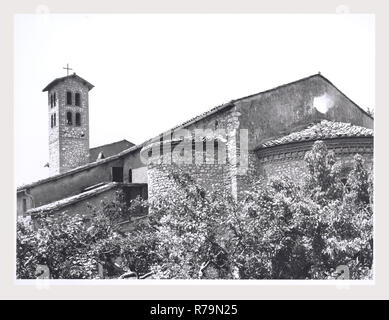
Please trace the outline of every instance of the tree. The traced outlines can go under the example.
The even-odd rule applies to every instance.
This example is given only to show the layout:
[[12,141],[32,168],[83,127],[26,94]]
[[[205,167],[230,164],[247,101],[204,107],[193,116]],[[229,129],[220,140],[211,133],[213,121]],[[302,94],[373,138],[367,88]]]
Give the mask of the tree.
[[[35,278],[35,271],[37,263],[48,265],[51,277],[57,279],[82,279],[99,277],[98,264],[103,265],[108,271],[107,277],[119,275],[128,269],[117,267],[114,260],[124,251],[133,250],[136,245],[138,255],[140,251],[134,236],[131,237],[131,241],[121,232],[121,228],[135,212],[135,206],[140,206],[135,200],[133,206],[127,207],[122,193],[118,192],[114,200],[107,202],[102,202],[100,206],[96,208],[90,207],[87,211],[70,214],[64,214],[54,218],[47,214],[34,217],[36,228],[24,218],[19,218],[17,233],[18,248],[17,257],[17,274],[19,278]],[[137,263],[141,262],[141,259],[136,259]]]
[[308,171],[305,182],[301,187],[286,176],[272,178],[267,185],[258,187],[251,191],[242,212],[240,225],[246,228],[242,233],[247,237],[242,241],[244,249],[239,257],[242,266],[241,273],[243,278],[255,278],[322,279],[334,277],[333,271],[340,265],[346,265],[350,267],[352,279],[370,278],[373,257],[372,238],[373,215],[371,202],[373,189],[373,184],[360,155],[354,157],[353,168],[348,175],[346,188],[342,186],[339,174],[341,168],[323,142],[317,141],[306,155],[305,159]]
[[228,228],[230,217],[235,214],[237,205],[232,198],[220,193],[207,193],[204,188],[197,185],[189,175],[176,168],[171,174],[171,178],[175,181],[176,185],[164,198],[153,203],[151,207],[152,213],[159,216],[155,226],[155,236],[157,240],[156,250],[160,258],[158,262],[150,267],[158,278],[203,278],[205,270],[208,266],[212,265],[216,267],[217,271],[216,277],[227,278],[233,277],[233,271],[230,259],[231,241]]
[[[208,192],[178,167],[172,171],[170,177],[175,184],[164,197],[148,203],[137,198],[128,207],[120,196],[114,201],[105,203],[89,212],[65,215],[55,219],[39,217],[39,230],[33,230],[30,224],[18,223],[18,276],[22,278],[34,277],[34,265],[39,262],[48,265],[54,278],[99,278],[98,265],[103,265],[106,271],[104,278],[117,278],[124,273],[135,273],[141,278],[152,273],[155,278],[170,279],[200,279],[205,278],[240,279],[327,279],[336,278],[334,272],[341,264],[350,267],[352,279],[372,278],[373,246],[373,187],[372,176],[360,155],[354,157],[351,171],[347,174],[345,186],[341,180],[342,166],[322,141],[317,141],[305,157],[307,171],[301,184],[284,175],[273,178],[266,182],[258,180],[238,202],[227,194],[219,192]],[[150,208],[147,217],[133,219],[140,208]],[[131,220],[130,232],[123,232],[123,224]]]
[[37,249],[37,243],[36,234],[34,231],[32,224],[31,219],[27,218],[19,218],[17,222],[17,228],[16,251],[16,268],[17,278],[26,279],[35,279],[35,274],[36,266],[39,262],[37,258],[38,254]]

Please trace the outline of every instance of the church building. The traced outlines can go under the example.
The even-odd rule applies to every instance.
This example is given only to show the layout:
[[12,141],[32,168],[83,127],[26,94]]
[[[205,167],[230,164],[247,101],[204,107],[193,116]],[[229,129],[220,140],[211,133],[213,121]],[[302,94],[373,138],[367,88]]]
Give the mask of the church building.
[[[363,156],[369,166],[373,167],[373,118],[343,93],[320,73],[265,91],[237,99],[215,107],[204,113],[138,145],[125,140],[93,148],[89,148],[89,94],[95,86],[75,73],[50,82],[43,90],[49,96],[47,105],[49,140],[49,177],[17,188],[17,216],[45,213],[56,215],[88,212],[89,206],[97,206],[103,200],[109,200],[117,195],[117,190],[122,190],[128,203],[138,196],[149,200],[161,197],[174,186],[170,173],[177,165],[171,161],[163,161],[167,157],[171,160],[182,152],[176,152],[184,138],[177,138],[183,132],[193,132],[200,129],[213,132],[225,132],[224,136],[215,136],[211,143],[215,148],[211,161],[199,162],[195,161],[181,165],[180,170],[187,173],[199,184],[208,190],[219,190],[230,193],[237,199],[258,178],[266,180],[274,175],[285,173],[298,180],[305,169],[303,157],[316,140],[324,141],[329,149],[333,150],[338,160],[348,164],[356,153]],[[189,152],[194,159],[198,156],[198,149],[194,148]],[[200,152],[205,154],[206,144],[203,139],[204,147]],[[154,150],[169,150],[161,153]]]

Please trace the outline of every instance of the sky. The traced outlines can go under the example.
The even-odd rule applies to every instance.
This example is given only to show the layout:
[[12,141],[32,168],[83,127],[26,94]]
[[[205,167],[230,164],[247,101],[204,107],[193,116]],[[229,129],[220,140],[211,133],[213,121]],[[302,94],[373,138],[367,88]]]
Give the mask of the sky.
[[77,14],[22,14],[14,17],[14,142],[15,184],[19,186],[48,176],[48,138],[47,92],[42,92],[43,88],[55,78],[65,76],[67,71],[62,68],[68,63],[72,70],[95,86],[89,93],[90,129],[90,147],[125,139],[138,144],[222,103],[281,85],[320,72],[363,109],[375,108],[375,24],[374,15],[348,14],[285,14],[281,15],[257,14],[102,14],[95,15]]

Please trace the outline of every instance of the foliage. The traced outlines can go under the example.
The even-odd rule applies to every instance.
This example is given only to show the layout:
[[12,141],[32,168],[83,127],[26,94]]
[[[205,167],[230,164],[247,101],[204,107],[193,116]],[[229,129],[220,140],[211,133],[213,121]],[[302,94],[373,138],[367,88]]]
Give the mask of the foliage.
[[17,228],[16,251],[16,270],[18,278],[28,279],[35,278],[35,272],[38,261],[37,243],[36,234],[34,231],[31,220],[26,218],[17,220]]
[[17,260],[18,264],[17,277],[22,278],[34,278],[35,267],[37,263],[44,264],[49,267],[51,277],[57,279],[81,279],[102,277],[98,270],[98,263],[108,269],[107,277],[123,273],[126,269],[119,266],[114,261],[124,250],[135,251],[134,247],[139,249],[138,242],[127,239],[129,246],[122,246],[126,239],[120,229],[126,223],[133,213],[135,205],[129,208],[125,205],[123,193],[119,192],[112,202],[103,202],[99,208],[90,208],[85,212],[73,214],[65,214],[55,217],[43,215],[33,217],[36,227],[31,223],[25,222],[26,218],[20,218],[18,222],[17,236],[18,244]]
[[[258,181],[236,201],[230,195],[219,192],[208,192],[178,167],[170,174],[175,186],[163,198],[148,202],[136,198],[128,207],[120,194],[115,200],[89,212],[66,215],[52,219],[48,217],[37,217],[40,227],[35,231],[29,223],[18,222],[17,255],[17,270],[19,278],[34,278],[34,265],[41,263],[48,265],[53,278],[97,278],[102,276],[98,271],[98,264],[102,265],[106,271],[103,278],[116,278],[124,272],[133,271],[141,277],[152,273],[155,279],[200,279],[204,278],[243,279],[329,279],[336,278],[335,270],[341,265],[349,266],[351,279],[372,278],[373,244],[373,188],[372,175],[366,168],[363,158],[359,155],[354,156],[351,170],[344,176],[346,170],[327,149],[323,142],[318,141],[306,155],[307,174],[300,184],[285,176],[274,177],[267,182]],[[140,208],[148,208],[149,214],[143,219],[135,217]],[[131,221],[131,228],[125,232],[126,221]]]

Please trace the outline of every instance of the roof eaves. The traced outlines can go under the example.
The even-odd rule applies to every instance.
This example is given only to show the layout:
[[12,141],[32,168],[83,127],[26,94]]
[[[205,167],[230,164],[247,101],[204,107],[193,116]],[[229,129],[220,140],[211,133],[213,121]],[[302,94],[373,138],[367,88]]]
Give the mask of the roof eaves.
[[34,208],[28,210],[26,213],[32,215],[45,212],[59,209],[80,201],[85,200],[106,191],[118,186],[118,184],[114,182],[111,182],[97,188],[75,195],[47,204]]
[[[341,138],[356,138],[373,137],[374,133],[372,129],[340,122],[335,122],[326,120],[322,120],[321,122],[314,124],[310,124],[305,128],[301,130],[292,132],[286,135],[275,138],[272,138],[263,142],[252,150],[257,150],[286,145],[290,143],[297,143],[309,141],[323,140],[327,140]],[[307,136],[307,134],[314,134],[311,136]],[[347,128],[349,132],[343,130]]]
[[184,122],[177,126],[172,128],[172,129],[166,131],[163,133],[167,132],[172,131],[179,129],[184,128],[197,122],[209,116],[234,106],[233,100],[229,102],[218,106],[217,106],[197,116],[192,118],[189,120]]
[[259,151],[270,150],[274,148],[283,148],[287,146],[308,143],[312,143],[316,141],[325,141],[323,142],[330,141],[334,141],[339,140],[359,138],[362,139],[373,139],[373,137],[371,136],[358,136],[354,137],[350,136],[342,136],[338,137],[323,138],[315,137],[317,138],[308,139],[300,141],[289,141],[285,143],[281,144],[277,144],[269,146],[264,147],[261,145],[251,150],[255,152]]
[[122,187],[137,187],[145,185],[141,183],[130,184],[117,182],[110,182],[103,185],[93,189],[83,192],[79,194],[68,197],[64,199],[61,199],[57,201],[34,208],[30,209],[25,213],[29,214],[34,215],[39,213],[48,212],[66,207],[70,205],[90,198],[115,188]]
[[48,84],[42,91],[43,92],[50,90],[51,87],[55,85],[59,82],[63,81],[68,78],[76,78],[80,81],[84,83],[83,84],[87,86],[90,91],[94,86],[91,83],[74,73],[73,74],[55,79]]

